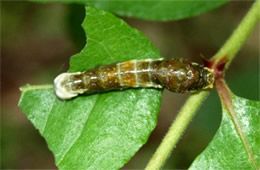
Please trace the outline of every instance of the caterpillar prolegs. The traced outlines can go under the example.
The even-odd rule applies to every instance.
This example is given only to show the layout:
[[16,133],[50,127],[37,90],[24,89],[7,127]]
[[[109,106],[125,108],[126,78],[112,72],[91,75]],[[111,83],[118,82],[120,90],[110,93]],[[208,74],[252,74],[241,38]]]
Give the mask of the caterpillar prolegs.
[[81,72],[69,73],[63,73],[57,76],[54,81],[54,85],[56,94],[60,99],[69,99],[81,94],[90,94],[113,90],[120,90],[128,88],[144,88],[148,87],[155,88],[165,88],[173,92],[181,93],[188,92],[192,92],[205,89],[213,88],[214,78],[213,70],[210,69],[184,59],[165,59],[153,59],[133,60],[104,66],[100,66],[92,69]]

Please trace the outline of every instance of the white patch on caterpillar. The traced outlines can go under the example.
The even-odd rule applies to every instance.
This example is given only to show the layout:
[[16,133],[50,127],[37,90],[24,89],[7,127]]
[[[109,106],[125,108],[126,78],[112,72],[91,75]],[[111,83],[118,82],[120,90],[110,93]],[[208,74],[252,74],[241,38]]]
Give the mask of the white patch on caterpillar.
[[134,66],[134,72],[133,72],[135,76],[136,82],[134,86],[135,87],[139,87],[140,83],[139,85],[139,81],[137,71],[137,63],[138,61],[137,60],[133,60]]
[[76,72],[78,73],[63,73],[57,76],[54,80],[54,87],[56,95],[61,99],[70,99],[78,95],[79,94],[73,93],[71,91],[67,91],[69,90],[64,86],[64,82],[69,80],[71,75],[80,74],[80,72]]
[[123,87],[124,85],[123,80],[122,82],[121,71],[121,67],[120,69],[121,63],[117,63],[116,66],[117,64],[117,72],[119,80],[120,86]]

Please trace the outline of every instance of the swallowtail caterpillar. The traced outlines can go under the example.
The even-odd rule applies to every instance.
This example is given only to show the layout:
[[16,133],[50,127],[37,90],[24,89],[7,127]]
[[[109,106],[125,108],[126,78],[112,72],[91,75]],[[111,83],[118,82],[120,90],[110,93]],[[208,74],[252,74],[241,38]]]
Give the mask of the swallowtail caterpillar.
[[80,94],[90,94],[114,90],[120,90],[128,88],[165,88],[173,92],[181,93],[188,92],[193,92],[206,89],[213,88],[214,78],[213,70],[202,66],[196,63],[190,62],[184,59],[162,59],[153,59],[133,60],[114,64],[105,66],[101,66],[81,72],[67,73],[63,73],[57,76],[54,81],[54,85],[56,94],[60,99],[70,99],[79,95]]

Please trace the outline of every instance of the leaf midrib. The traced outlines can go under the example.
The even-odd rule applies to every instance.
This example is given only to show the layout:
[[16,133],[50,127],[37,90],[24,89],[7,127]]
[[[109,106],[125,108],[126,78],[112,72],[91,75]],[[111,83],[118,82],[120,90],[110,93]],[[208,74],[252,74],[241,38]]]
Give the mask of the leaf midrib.
[[231,91],[230,91],[225,82],[223,79],[217,79],[216,84],[220,97],[221,95],[221,100],[223,107],[224,108],[225,108],[232,121],[235,126],[236,132],[237,130],[238,135],[242,141],[243,144],[245,148],[249,158],[252,162],[255,168],[258,169],[259,169],[258,165],[257,165],[255,157],[250,148],[247,140],[244,134],[241,126],[236,115],[236,113],[233,106],[233,100]]
[[[67,153],[71,150],[74,145],[82,135],[85,127],[86,127],[87,121],[88,123],[89,118],[87,118],[84,124],[84,126],[81,131],[77,138],[75,139],[73,143],[63,155],[59,161],[58,163],[57,161],[57,166],[59,166],[64,159]],[[99,94],[94,102],[93,106],[90,111],[89,113],[93,113],[92,112],[96,106],[96,104],[100,96]]]

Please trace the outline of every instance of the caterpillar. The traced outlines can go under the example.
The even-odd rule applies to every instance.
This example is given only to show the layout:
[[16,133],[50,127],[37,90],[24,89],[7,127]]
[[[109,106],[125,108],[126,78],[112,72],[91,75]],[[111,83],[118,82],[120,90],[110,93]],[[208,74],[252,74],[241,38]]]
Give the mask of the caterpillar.
[[154,59],[132,60],[105,66],[101,66],[81,72],[67,73],[63,73],[57,76],[54,81],[54,87],[56,95],[61,99],[70,99],[80,94],[90,94],[114,90],[122,90],[128,88],[165,88],[173,92],[181,93],[188,92],[193,92],[206,89],[213,88],[214,78],[213,70],[208,68],[181,58],[179,59]]

